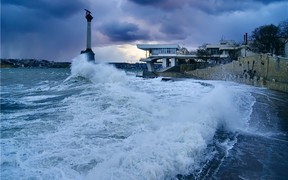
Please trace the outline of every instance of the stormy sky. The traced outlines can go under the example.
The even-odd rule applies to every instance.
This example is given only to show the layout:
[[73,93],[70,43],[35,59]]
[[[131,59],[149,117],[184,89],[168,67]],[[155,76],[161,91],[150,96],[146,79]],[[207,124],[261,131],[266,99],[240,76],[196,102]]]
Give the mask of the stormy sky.
[[254,29],[262,25],[272,24],[277,25],[281,22],[288,19],[288,0],[96,0],[22,0],[1,0],[1,58],[30,58],[45,59],[55,61],[70,61],[86,48],[86,22],[84,8],[89,9],[92,13],[93,18],[92,23],[92,44],[95,54],[96,60],[107,61],[120,61],[133,62],[137,61],[143,52],[135,47],[137,43],[176,43],[189,49],[195,49],[199,46],[205,43],[217,43],[221,38],[230,39],[241,42],[245,33],[251,34]]

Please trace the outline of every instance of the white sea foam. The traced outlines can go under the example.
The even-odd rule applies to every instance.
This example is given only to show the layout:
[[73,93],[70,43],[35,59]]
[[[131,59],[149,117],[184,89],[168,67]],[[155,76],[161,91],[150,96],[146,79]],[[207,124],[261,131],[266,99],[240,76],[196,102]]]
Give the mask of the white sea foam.
[[33,102],[38,101],[45,100],[45,99],[57,97],[56,95],[36,95],[32,96],[26,96],[21,99],[28,102]]
[[[116,178],[123,179],[161,179],[172,178],[179,174],[188,174],[195,168],[199,168],[200,162],[204,161],[208,157],[203,157],[203,152],[212,139],[217,128],[222,125],[228,130],[234,131],[245,126],[245,123],[241,123],[240,115],[234,111],[236,107],[233,101],[233,98],[228,95],[227,89],[220,87],[216,87],[203,97],[199,99],[197,103],[190,104],[183,102],[184,106],[174,107],[173,102],[169,104],[162,104],[160,99],[156,106],[150,105],[152,113],[156,115],[158,110],[157,107],[161,106],[164,110],[163,116],[152,116],[149,122],[143,122],[142,131],[131,135],[120,144],[117,143],[117,149],[107,153],[103,154],[104,160],[97,165],[89,174],[89,178],[93,179],[97,177],[101,179],[112,179]],[[141,108],[136,110],[141,113]],[[173,90],[177,91],[177,88]]]
[[[223,127],[229,131],[235,131],[245,127],[248,119],[243,119],[242,114],[247,113],[245,108],[239,111],[239,108],[244,108],[237,102],[246,103],[250,106],[248,102],[242,102],[241,96],[236,96],[224,86],[218,85],[204,85],[196,81],[162,82],[158,79],[150,80],[139,80],[132,83],[118,84],[117,81],[109,81],[109,76],[107,81],[113,84],[98,86],[78,96],[64,100],[70,105],[70,112],[73,116],[72,121],[68,123],[69,128],[73,133],[77,132],[82,135],[89,137],[94,137],[94,141],[86,140],[86,148],[93,148],[93,153],[89,154],[97,159],[97,164],[88,174],[88,178],[111,179],[115,178],[120,179],[159,179],[172,178],[179,174],[189,174],[194,168],[199,168],[200,162],[205,161],[205,157],[201,155],[211,141],[217,128]],[[129,77],[121,78],[123,74],[114,69],[107,69],[101,65],[99,67],[109,71],[109,74],[116,75],[111,79],[125,79],[129,81]],[[94,83],[104,82],[99,80],[99,76],[103,79],[101,74],[80,74],[80,75],[89,79]],[[99,72],[97,65],[89,66],[86,64],[83,69],[92,68],[86,72],[94,73]],[[72,71],[72,76],[80,72],[78,71]]]
[[60,122],[46,121],[57,129],[49,132],[31,134],[25,131],[18,133],[19,137],[13,141],[19,148],[17,152],[13,151],[9,156],[17,159],[18,175],[23,175],[28,178],[43,177],[51,179],[172,179],[178,174],[187,175],[193,171],[201,169],[201,163],[210,158],[205,151],[215,135],[217,128],[223,128],[227,131],[236,131],[245,129],[249,119],[253,98],[247,98],[246,91],[225,83],[212,81],[205,84],[195,80],[187,80],[171,82],[163,82],[159,79],[144,80],[128,76],[123,72],[104,64],[94,64],[86,61],[81,58],[73,59],[70,79],[81,76],[93,83],[75,84],[66,81],[63,86],[72,90],[76,88],[82,90],[66,98],[57,104],[57,108],[51,108],[50,114],[57,115],[64,120]]
[[119,82],[125,80],[126,77],[125,72],[120,71],[116,70],[113,66],[102,63],[98,63],[96,64],[92,62],[87,61],[84,55],[81,55],[74,59],[73,58],[71,69],[71,76],[74,77],[80,76],[86,78],[90,80],[94,83],[110,83]]

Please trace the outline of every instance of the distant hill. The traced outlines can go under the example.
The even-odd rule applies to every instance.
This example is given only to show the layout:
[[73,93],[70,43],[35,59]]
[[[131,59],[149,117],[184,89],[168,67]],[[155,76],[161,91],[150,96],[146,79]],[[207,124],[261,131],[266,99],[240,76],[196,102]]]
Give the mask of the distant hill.
[[[0,59],[0,68],[70,68],[71,64],[70,62],[57,62],[45,60],[29,59]],[[144,63],[131,63],[111,62],[107,64],[109,64],[113,65],[117,68],[120,69],[139,70],[143,70],[147,69],[147,65]]]
[[55,62],[46,60],[28,59],[0,59],[0,67],[3,68],[30,68],[34,67],[41,68],[69,68],[71,64],[70,62]]

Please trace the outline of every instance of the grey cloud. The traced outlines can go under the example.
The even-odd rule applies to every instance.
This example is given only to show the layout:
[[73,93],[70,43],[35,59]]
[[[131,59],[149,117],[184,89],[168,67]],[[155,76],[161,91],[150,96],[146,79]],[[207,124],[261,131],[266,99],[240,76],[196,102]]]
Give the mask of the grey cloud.
[[145,32],[141,31],[140,31],[139,27],[135,24],[126,22],[118,22],[114,21],[102,25],[100,28],[101,33],[107,36],[111,41],[120,42],[126,42],[138,40],[147,39],[149,38]]
[[184,24],[178,25],[177,25],[168,21],[161,23],[160,31],[164,34],[165,34],[165,39],[176,40],[182,40],[186,38],[188,36],[186,32],[185,31],[185,26],[182,25]]

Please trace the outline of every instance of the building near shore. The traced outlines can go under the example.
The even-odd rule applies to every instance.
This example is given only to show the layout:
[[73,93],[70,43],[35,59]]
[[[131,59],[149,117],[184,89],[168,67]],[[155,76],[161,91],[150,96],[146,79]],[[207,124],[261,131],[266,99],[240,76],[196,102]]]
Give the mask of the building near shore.
[[[209,62],[213,61],[216,63],[221,63],[219,62],[225,63],[230,62],[237,59],[240,54],[241,46],[233,41],[221,40],[219,44],[205,44],[199,48],[205,50],[208,54],[194,54],[190,53],[186,48],[181,47],[177,44],[137,44],[137,48],[146,51],[146,57],[139,60],[147,64],[147,68],[149,73],[143,72],[150,76],[154,77],[157,72],[163,73],[166,72],[177,72],[181,71],[181,65],[186,64],[184,69],[188,70],[192,70],[201,67],[206,66],[208,58]],[[161,68],[156,70],[155,64],[161,64]]]
[[[288,41],[287,39],[283,46],[280,47],[280,52],[282,56],[288,58]],[[284,39],[283,41],[285,41]]]
[[137,44],[137,48],[141,49],[146,51],[146,56],[145,58],[141,58],[140,61],[145,62],[146,62],[147,66],[149,72],[154,72],[156,71],[155,66],[156,63],[162,63],[162,67],[159,71],[166,71],[179,65],[180,60],[184,60],[194,58],[196,57],[196,55],[186,54],[181,53],[181,47],[177,44]]
[[206,50],[210,57],[216,60],[218,60],[222,58],[227,59],[227,58],[232,59],[238,59],[236,58],[240,55],[239,51],[240,53],[241,46],[234,41],[232,40],[222,40],[224,39],[220,40],[219,44],[205,44],[199,47],[199,49],[201,49]]
[[[240,54],[237,59],[231,59],[234,60],[226,64],[218,64],[210,65],[206,62],[199,62],[199,65],[195,60],[194,64],[181,64],[181,59],[202,58],[198,56],[190,54],[182,54],[180,51],[180,46],[176,44],[172,45],[157,44],[137,44],[138,48],[146,51],[146,57],[139,60],[147,63],[148,71],[143,71],[143,77],[153,78],[158,76],[167,77],[190,77],[203,79],[228,80],[258,86],[263,86],[275,90],[286,92],[288,92],[288,58],[267,54],[248,53],[247,46],[225,43],[220,44],[218,45],[207,45],[204,47],[212,53],[209,58],[229,58],[236,53],[244,52],[246,54]],[[159,61],[162,66],[160,69],[154,69],[154,64]]]

